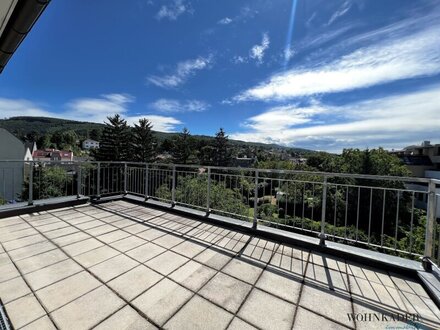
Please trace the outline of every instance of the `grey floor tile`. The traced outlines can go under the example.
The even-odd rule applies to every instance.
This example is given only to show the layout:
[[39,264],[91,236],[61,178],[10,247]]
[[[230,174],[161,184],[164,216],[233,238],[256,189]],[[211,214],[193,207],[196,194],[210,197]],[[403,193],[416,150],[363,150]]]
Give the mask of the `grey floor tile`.
[[298,300],[300,294],[302,283],[302,277],[293,275],[289,273],[284,272],[274,268],[268,267],[264,272],[256,284],[256,288],[257,287],[271,294],[296,304]]
[[255,263],[252,259],[250,259],[243,257],[236,257],[230,261],[222,270],[223,273],[233,276],[242,280],[252,285],[256,282],[258,278],[263,271],[264,265],[259,263]]
[[51,313],[52,316],[57,324],[63,329],[70,329],[74,330],[89,329],[117,311],[124,305],[124,302],[108,289],[104,286],[100,286],[100,287],[73,301],[59,309]]
[[88,273],[84,271],[81,272],[56,283],[39,290],[35,293],[39,298],[49,312],[54,310],[99,287],[101,283]]
[[120,330],[124,329],[129,330],[149,330],[158,329],[154,325],[150,323],[144,318],[137,313],[134,309],[129,306],[126,306],[120,310],[104,321],[93,329],[100,330],[112,330],[116,329]]
[[57,263],[49,266],[25,275],[24,275],[27,281],[34,291],[58,281],[81,271],[83,269],[73,261],[69,259]]
[[[337,323],[331,321],[321,316],[311,312],[303,308],[299,307],[297,313],[293,329],[304,330],[327,329],[331,330],[342,329],[350,329]],[[370,322],[370,328],[372,325]]]
[[130,258],[126,256],[121,254],[89,268],[89,270],[103,281],[107,282],[116,277],[139,265],[139,263]]
[[233,317],[233,314],[229,313],[199,296],[194,296],[191,300],[184,305],[164,326],[164,329],[177,329],[188,330],[197,329],[204,330],[225,329]]
[[166,252],[152,259],[145,263],[149,267],[154,270],[164,275],[168,275],[169,274],[189,260],[188,258],[182,256],[170,251],[166,251]]
[[31,293],[31,291],[22,278],[23,277],[16,277],[14,278],[0,283],[0,297],[4,305],[5,304],[13,300],[23,296]]
[[38,302],[38,301],[33,294],[29,294],[5,305],[6,311],[11,321],[13,326],[17,329],[47,314]]
[[263,329],[274,329],[278,330],[287,329],[291,329],[293,321],[295,305],[284,301],[274,296],[268,294],[258,289],[254,289],[246,300],[239,312],[238,315],[245,320]]
[[135,268],[119,276],[108,283],[109,286],[116,291],[123,297],[129,301],[142,293],[155,284],[164,277],[156,272],[143,265],[140,265]]
[[183,287],[165,278],[151,288],[139,297],[133,300],[133,304],[147,315],[147,317],[153,320],[157,324],[161,326],[192,296],[191,292]]
[[199,294],[205,298],[221,306],[232,313],[238,312],[237,311],[251,289],[251,285],[227,275],[218,272],[200,291]]
[[215,275],[216,271],[197,262],[191,260],[187,263],[170,274],[169,277],[177,282],[183,286],[194,291],[197,291]]
[[155,244],[149,242],[134,249],[127,252],[127,256],[128,255],[133,258],[142,263],[157,256],[158,255],[166,251],[166,249]]

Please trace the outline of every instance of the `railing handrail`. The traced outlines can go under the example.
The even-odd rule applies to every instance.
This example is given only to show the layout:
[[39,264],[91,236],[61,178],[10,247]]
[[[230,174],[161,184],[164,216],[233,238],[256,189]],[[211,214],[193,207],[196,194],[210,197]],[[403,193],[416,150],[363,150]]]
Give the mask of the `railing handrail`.
[[198,169],[203,168],[214,170],[245,171],[255,172],[257,170],[261,173],[288,174],[301,175],[299,174],[320,176],[329,178],[334,177],[358,179],[380,180],[424,183],[428,184],[432,182],[436,184],[440,184],[440,179],[431,178],[413,177],[399,176],[381,175],[359,174],[346,173],[328,172],[317,171],[295,170],[268,169],[241,167],[229,167],[215,166],[196,164],[185,164],[163,163],[152,163],[128,161],[96,161],[92,160],[82,161],[75,160],[71,161],[41,160],[0,160],[0,163],[5,162],[39,163],[58,164],[125,164],[156,166],[163,166],[171,168],[176,167],[182,167]]

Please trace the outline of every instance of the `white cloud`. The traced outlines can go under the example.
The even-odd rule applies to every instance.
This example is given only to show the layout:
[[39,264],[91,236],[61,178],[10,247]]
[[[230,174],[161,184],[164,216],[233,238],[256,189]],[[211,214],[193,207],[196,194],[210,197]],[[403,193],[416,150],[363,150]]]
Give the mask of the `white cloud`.
[[361,47],[335,60],[292,69],[283,73],[275,74],[266,81],[235,96],[235,101],[254,100],[287,100],[297,97],[317,94],[341,92],[392,82],[397,80],[436,75],[440,72],[440,24],[431,18],[431,21],[427,20],[422,30],[409,26],[413,32],[408,32],[408,26],[387,27],[378,32],[372,32],[365,36],[360,36],[351,42],[363,42],[379,38],[381,40],[369,46]]
[[175,20],[181,15],[190,10],[189,4],[185,4],[183,0],[173,0],[171,4],[169,5],[163,5],[160,9],[156,15],[156,18],[159,20],[166,19],[164,18],[171,20]]
[[218,24],[223,25],[227,25],[231,23],[232,23],[233,20],[231,18],[227,17],[226,17],[222,19],[217,22]]
[[346,14],[350,9],[352,5],[353,4],[349,1],[345,1],[339,9],[332,15],[327,24],[328,25],[330,25],[335,21]]
[[82,120],[88,120],[96,122],[99,121],[103,121],[107,116],[111,116],[119,113],[120,114],[127,112],[127,105],[135,100],[131,95],[125,94],[106,94],[98,98],[81,98],[70,101],[67,105],[70,113],[74,114],[76,118],[82,118]]
[[159,87],[166,88],[174,88],[178,87],[183,84],[192,76],[198,71],[208,68],[213,61],[213,56],[211,55],[207,57],[198,57],[198,58],[181,62],[178,63],[175,72],[171,74],[163,76],[152,75],[147,78],[149,82]]
[[178,119],[172,117],[146,114],[144,115],[130,116],[128,106],[131,103],[136,99],[132,96],[127,94],[105,94],[98,98],[80,98],[72,100],[66,103],[66,111],[60,112],[56,112],[45,110],[43,106],[38,105],[29,100],[0,98],[0,112],[3,118],[8,118],[18,116],[36,116],[68,119],[72,120],[102,123],[107,120],[107,116],[112,116],[118,113],[131,124],[141,118],[147,118],[152,122],[154,130],[167,132],[176,131],[176,126],[182,124]]
[[178,100],[170,99],[159,99],[149,105],[149,107],[157,111],[168,113],[191,112],[200,112],[204,111],[208,109],[210,105],[203,101],[195,100],[187,100],[183,102]]
[[440,124],[439,108],[440,100],[440,85],[435,85],[424,90],[365,101],[352,103],[341,106],[334,106],[322,104],[315,102],[306,107],[300,107],[293,105],[282,107],[272,108],[260,115],[249,118],[244,124],[248,131],[232,134],[231,138],[240,140],[302,146],[331,151],[339,151],[345,147],[368,147],[387,146],[397,148],[402,147],[410,141],[414,142],[438,137],[438,128]]
[[241,56],[234,56],[231,61],[233,62],[231,63],[238,64],[247,63],[248,61],[247,57]]
[[285,49],[284,52],[283,56],[285,61],[286,62],[290,61],[291,57],[292,59],[296,53],[295,49],[293,47],[289,47]]
[[183,123],[181,121],[173,117],[164,116],[156,115],[147,114],[139,116],[132,116],[124,117],[127,121],[129,125],[133,126],[135,122],[138,123],[139,119],[147,118],[151,122],[153,126],[153,130],[163,132],[174,132],[178,130],[175,128]]
[[250,58],[255,59],[258,64],[262,64],[264,56],[266,51],[269,47],[270,43],[270,41],[269,37],[267,33],[263,33],[262,40],[261,44],[254,45],[251,49],[249,55]]
[[8,118],[16,116],[36,116],[51,117],[51,112],[44,110],[41,106],[27,100],[21,99],[14,99],[0,98],[0,119]]

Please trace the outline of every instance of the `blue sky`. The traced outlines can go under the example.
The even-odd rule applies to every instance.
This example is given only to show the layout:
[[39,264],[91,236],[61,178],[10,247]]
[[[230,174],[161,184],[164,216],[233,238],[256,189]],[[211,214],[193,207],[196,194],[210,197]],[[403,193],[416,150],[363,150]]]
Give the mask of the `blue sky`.
[[424,0],[293,0],[139,0],[133,1],[96,0],[92,1],[52,1],[0,77],[0,116],[37,115],[101,122],[109,115],[120,112],[131,123],[143,117],[149,118],[159,131],[179,131],[185,126],[194,134],[212,135],[222,126],[232,138],[338,152],[347,147],[372,148],[377,147],[398,148],[425,140],[440,141],[440,2]]

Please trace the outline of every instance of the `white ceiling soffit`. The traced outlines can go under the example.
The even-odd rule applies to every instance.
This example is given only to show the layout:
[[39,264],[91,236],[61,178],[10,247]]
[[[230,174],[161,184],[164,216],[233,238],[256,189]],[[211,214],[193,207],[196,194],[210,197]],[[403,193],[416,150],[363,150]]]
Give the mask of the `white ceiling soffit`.
[[2,34],[13,11],[18,0],[0,0],[0,38]]

